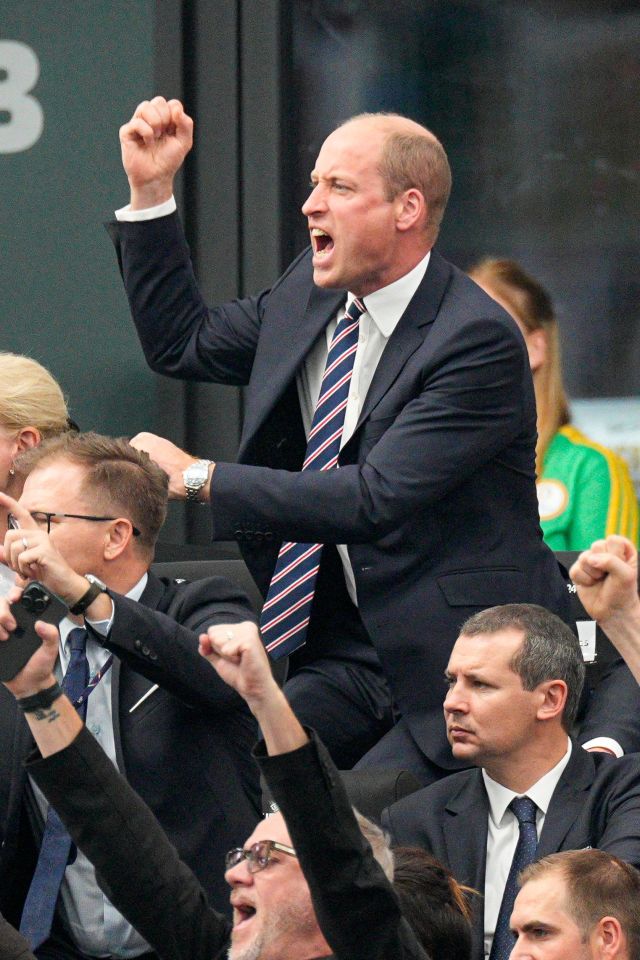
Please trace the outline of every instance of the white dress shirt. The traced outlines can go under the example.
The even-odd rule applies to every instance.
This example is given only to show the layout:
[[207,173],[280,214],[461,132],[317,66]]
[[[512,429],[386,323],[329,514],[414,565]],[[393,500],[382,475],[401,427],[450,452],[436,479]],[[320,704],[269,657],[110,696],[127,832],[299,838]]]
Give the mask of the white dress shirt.
[[[82,952],[94,956],[108,956],[132,958],[150,950],[148,944],[114,907],[98,886],[93,866],[85,856],[78,851],[76,861],[66,868],[60,892],[73,941]],[[117,767],[115,744],[113,731],[111,687],[112,673],[110,668],[93,689],[87,701],[86,725],[112,762]],[[67,670],[71,653],[68,635],[79,625],[66,617],[59,625],[60,637],[59,659],[55,670],[57,678],[60,682]],[[86,647],[90,676],[94,676],[104,665],[111,653],[88,635]],[[125,596],[137,601],[143,593],[148,577],[146,573]],[[113,608],[111,619],[101,621],[88,621],[97,632],[107,636],[113,621]],[[30,781],[42,816],[46,819],[47,801],[32,780]]]
[[543,827],[546,814],[554,792],[571,755],[572,747],[571,741],[567,738],[568,744],[566,753],[554,767],[523,794],[518,794],[496,782],[482,769],[482,774],[489,801],[487,848],[484,895],[484,945],[485,957],[489,956],[504,890],[519,837],[519,826],[517,818],[508,806],[516,796],[528,796],[537,805],[536,822],[538,839]]

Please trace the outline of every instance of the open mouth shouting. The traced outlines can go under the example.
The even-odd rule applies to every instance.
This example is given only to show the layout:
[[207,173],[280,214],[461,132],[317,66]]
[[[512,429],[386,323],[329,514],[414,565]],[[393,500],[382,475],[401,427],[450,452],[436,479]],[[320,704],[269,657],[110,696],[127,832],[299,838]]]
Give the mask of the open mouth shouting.
[[239,931],[246,928],[250,923],[256,913],[256,908],[252,904],[245,900],[239,898],[232,901],[233,913],[233,930],[234,934]]
[[328,255],[334,247],[334,242],[332,237],[323,230],[317,227],[312,227],[310,232],[314,258],[322,258]]

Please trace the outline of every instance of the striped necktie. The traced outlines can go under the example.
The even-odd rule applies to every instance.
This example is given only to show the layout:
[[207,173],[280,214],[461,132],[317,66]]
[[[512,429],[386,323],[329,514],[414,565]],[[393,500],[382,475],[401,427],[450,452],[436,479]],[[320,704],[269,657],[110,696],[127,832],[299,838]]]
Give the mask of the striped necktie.
[[[24,906],[19,930],[30,943],[31,949],[35,950],[49,937],[60,887],[72,849],[71,838],[53,808],[49,806],[38,859]],[[69,664],[62,683],[62,689],[74,704],[84,692],[89,679],[89,666],[86,654],[87,630],[75,627],[69,634],[68,639],[71,649]],[[76,708],[84,720],[86,712],[86,699]]]
[[519,829],[519,837],[505,886],[495,930],[489,960],[508,960],[516,940],[510,930],[510,919],[518,889],[517,879],[520,872],[536,859],[537,845],[538,841],[536,823],[537,805],[528,796],[514,798],[508,806],[518,819]]
[[[321,556],[322,544],[285,542],[281,546],[261,616],[261,630],[264,644],[272,659],[276,660],[288,655],[304,644]],[[329,349],[324,373],[309,435],[303,470],[329,470],[337,466],[355,356],[358,344],[360,315],[367,309],[360,300],[354,299],[337,325]]]

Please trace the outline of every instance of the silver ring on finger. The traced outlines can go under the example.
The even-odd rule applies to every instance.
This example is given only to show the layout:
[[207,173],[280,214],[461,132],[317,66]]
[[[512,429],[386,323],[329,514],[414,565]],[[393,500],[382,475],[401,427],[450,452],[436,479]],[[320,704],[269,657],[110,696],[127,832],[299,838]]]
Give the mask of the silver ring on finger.
[[28,549],[28,543],[26,537],[23,536],[21,539],[22,544],[24,548],[24,549]]
[[234,638],[234,634],[233,630],[227,628],[226,632],[226,636],[227,640],[232,641]]

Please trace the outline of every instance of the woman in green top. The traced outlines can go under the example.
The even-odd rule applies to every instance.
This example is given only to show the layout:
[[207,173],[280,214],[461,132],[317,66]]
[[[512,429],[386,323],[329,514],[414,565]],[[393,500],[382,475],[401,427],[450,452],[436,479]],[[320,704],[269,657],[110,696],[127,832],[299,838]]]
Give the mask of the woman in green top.
[[514,318],[524,336],[533,375],[538,417],[538,439],[536,453],[537,488],[541,523],[545,541],[554,550],[580,550],[588,548],[594,540],[616,532],[638,543],[638,503],[626,463],[614,452],[592,441],[570,424],[569,406],[562,379],[558,326],[548,293],[514,261],[506,259],[485,259],[468,271],[471,277]]

